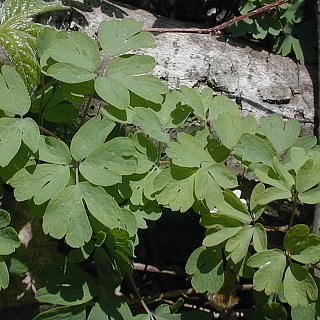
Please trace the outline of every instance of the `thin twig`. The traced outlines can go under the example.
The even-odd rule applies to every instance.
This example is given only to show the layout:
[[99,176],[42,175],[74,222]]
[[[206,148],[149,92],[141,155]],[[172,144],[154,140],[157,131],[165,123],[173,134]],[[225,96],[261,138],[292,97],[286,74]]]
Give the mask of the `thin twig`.
[[154,27],[148,28],[144,28],[143,31],[156,32],[169,32],[192,33],[209,34],[213,35],[218,34],[218,32],[234,24],[235,23],[245,19],[263,12],[268,10],[276,6],[282,5],[283,4],[289,1],[290,0],[278,0],[268,4],[267,4],[257,9],[251,11],[247,13],[220,24],[214,27],[208,28],[152,28]]
[[45,128],[40,125],[38,125],[38,126],[40,130],[41,131],[47,134],[48,135],[53,137],[59,140],[61,140],[59,136],[58,136],[54,133]]
[[153,314],[148,307],[145,302],[143,298],[140,294],[138,287],[137,287],[133,278],[131,274],[127,273],[130,282],[140,303],[144,309],[150,317],[151,319],[155,319]]

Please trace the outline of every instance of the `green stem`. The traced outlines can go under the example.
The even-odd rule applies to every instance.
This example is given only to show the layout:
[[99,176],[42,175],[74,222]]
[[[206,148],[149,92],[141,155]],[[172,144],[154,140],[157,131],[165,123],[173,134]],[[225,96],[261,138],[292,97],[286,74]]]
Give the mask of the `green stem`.
[[94,92],[92,92],[88,98],[86,102],[82,116],[80,123],[80,124],[79,128],[80,127],[86,122],[87,115],[93,98],[94,94]]
[[41,91],[40,104],[38,118],[38,125],[42,127],[43,127],[43,114],[45,106],[44,105],[45,86],[45,76],[43,73],[41,76],[40,82],[41,80],[41,86],[42,90]]
[[294,220],[297,204],[297,193],[295,190],[292,196],[292,199],[293,203],[291,213],[290,219],[288,227],[288,231],[292,227]]

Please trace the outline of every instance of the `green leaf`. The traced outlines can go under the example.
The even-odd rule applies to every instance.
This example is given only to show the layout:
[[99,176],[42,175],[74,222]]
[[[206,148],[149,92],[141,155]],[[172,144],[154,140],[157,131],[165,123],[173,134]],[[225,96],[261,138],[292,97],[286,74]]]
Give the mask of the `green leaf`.
[[290,191],[281,189],[275,187],[271,187],[266,189],[262,192],[260,194],[256,199],[257,203],[261,205],[265,205],[273,201],[283,199],[287,199],[291,198],[292,195]]
[[306,136],[299,137],[296,141],[292,147],[302,148],[306,150],[304,151],[310,151],[317,143],[317,139],[315,136],[311,135],[304,135]]
[[203,168],[201,168],[196,171],[195,178],[195,183],[194,187],[195,197],[199,200],[205,200],[206,204],[209,209],[213,209],[215,207],[216,203],[223,201],[223,194],[221,189],[217,182],[215,181],[214,177],[211,176],[208,171]]
[[3,289],[6,289],[9,285],[9,274],[7,266],[1,255],[0,258],[0,292],[2,288]]
[[209,115],[208,117],[211,122],[218,120],[220,114],[222,114],[226,113],[229,115],[236,116],[240,116],[241,112],[238,105],[232,100],[223,95],[219,95],[214,97],[213,97],[209,110]]
[[81,189],[79,185],[73,185],[67,187],[55,195],[49,202],[43,217],[43,227],[44,233],[49,235],[57,239],[61,239],[65,236],[68,245],[75,248],[81,247],[91,239],[92,231],[86,211],[82,200]]
[[317,320],[319,319],[320,311],[320,307],[319,302],[312,302],[314,303],[309,303],[308,306],[300,306],[300,305],[291,308],[291,316],[293,320]]
[[105,226],[110,229],[119,228],[120,226],[121,211],[117,203],[102,187],[98,186],[94,186],[87,182],[80,182],[79,186],[83,200],[84,200],[89,211],[97,220]]
[[196,167],[200,167],[203,162],[214,162],[207,150],[205,149],[207,142],[205,138],[205,140],[201,140],[197,137],[192,136],[186,133],[177,133],[177,142],[170,141],[166,150],[167,155],[172,159],[172,163],[179,166],[184,167],[189,167],[191,168]]
[[286,309],[280,304],[276,302],[271,302],[273,303],[268,303],[261,305],[263,306],[258,306],[257,311],[258,315],[264,317],[261,319],[272,320],[286,320],[288,316],[287,313]]
[[266,231],[263,225],[259,223],[257,223],[254,225],[253,244],[254,248],[256,252],[260,252],[266,250],[267,250],[267,236]]
[[290,254],[292,259],[302,263],[307,264],[314,263],[320,260],[320,237],[316,235],[310,235],[309,229],[307,225],[299,224],[290,228],[290,229],[284,238],[284,247]]
[[317,300],[318,296],[318,289],[316,284],[311,275],[306,268],[294,263],[291,263],[285,274],[284,283],[284,294],[290,306],[295,307],[299,305],[304,306],[309,306],[310,300],[313,301]]
[[308,204],[315,204],[320,203],[320,187],[318,187],[313,189],[312,189],[302,193],[299,193],[298,196],[299,200],[303,203]]
[[285,170],[289,171],[293,169],[296,174],[298,170],[301,166],[302,166],[307,159],[306,156],[306,152],[304,148],[298,147],[291,147],[282,163]]
[[272,144],[277,153],[280,153],[286,150],[293,145],[296,141],[300,133],[300,125],[298,119],[290,119],[285,122],[280,115],[273,114],[269,115],[269,119],[265,117],[260,117],[260,127],[261,131]]
[[101,46],[105,53],[109,56],[114,56],[122,54],[130,51],[134,49],[138,49],[144,47],[155,47],[155,41],[151,33],[145,32],[141,32],[143,27],[143,23],[129,18],[123,18],[125,19],[118,20],[102,21],[99,26],[98,33],[98,38]]
[[265,208],[263,205],[259,205],[257,202],[257,199],[261,193],[265,190],[265,185],[264,187],[263,183],[258,183],[253,189],[251,194],[249,204],[250,202],[250,210],[254,217],[255,222],[257,220],[258,220],[263,213]]
[[239,198],[231,191],[225,188],[224,193],[224,201],[218,202],[216,205],[216,209],[217,207],[218,211],[224,214],[236,219],[245,223],[251,222],[252,221],[252,217],[251,217],[249,212],[247,206],[241,202]]
[[28,200],[34,197],[35,204],[39,205],[44,203],[50,199],[56,194],[64,188],[68,184],[70,177],[70,169],[66,166],[50,164],[40,164],[35,167],[34,172],[32,169],[34,168],[29,167],[22,169],[15,174],[10,181],[14,189],[15,187],[14,193],[17,201],[23,201]]
[[130,103],[130,94],[126,86],[116,79],[113,79],[109,77],[103,77],[99,76],[95,82],[94,87],[98,95],[105,101],[115,107],[119,109],[123,110],[129,107]]
[[0,44],[5,48],[8,55],[15,68],[21,76],[29,91],[33,91],[38,82],[40,74],[40,69],[38,64],[36,52],[37,48],[36,40],[38,32],[46,27],[44,26],[30,21],[30,17],[53,10],[67,9],[67,7],[61,5],[61,3],[53,2],[47,3],[42,1],[32,0],[7,0],[2,4],[1,13],[2,11],[0,31]]
[[38,126],[34,120],[30,118],[26,118],[21,120],[22,140],[30,149],[34,154],[39,149],[40,139],[40,131]]
[[67,145],[63,142],[53,137],[41,136],[40,139],[39,156],[39,160],[53,164],[68,165],[71,163],[71,157],[69,149]]
[[71,143],[70,149],[72,157],[78,162],[82,161],[85,158],[98,147],[104,144],[108,135],[109,135],[115,126],[115,123],[110,120],[105,118],[101,119],[101,115],[97,115],[85,123],[76,133],[73,137]]
[[14,252],[16,248],[20,247],[20,241],[16,232],[13,228],[9,227],[6,227],[0,230],[0,255],[8,255]]
[[260,269],[255,272],[253,279],[253,286],[256,291],[265,291],[266,295],[270,295],[276,293],[279,289],[282,283],[282,279],[286,264],[286,258],[284,254],[281,250],[275,249],[270,250],[266,250],[255,254],[247,260],[247,265],[251,267],[258,268]]
[[223,259],[222,260],[221,248],[218,247],[206,249],[205,247],[200,247],[194,251],[189,258],[186,264],[186,273],[193,276],[192,277],[191,283],[196,292],[202,293],[206,292],[213,293],[217,293],[222,286],[224,282]]
[[20,120],[12,118],[0,118],[0,166],[4,167],[7,166],[17,153],[20,147],[21,143],[22,135],[22,131],[20,127]]
[[0,229],[6,227],[10,224],[11,220],[10,214],[5,210],[4,209],[0,209]]
[[33,320],[61,320],[59,319],[68,320],[86,320],[86,305],[81,305],[77,306],[57,307],[56,307],[43,312],[34,318]]
[[154,57],[146,55],[130,54],[126,55],[123,55],[114,59],[107,65],[106,72],[108,76],[112,76],[114,74],[122,74],[127,76],[130,75],[137,75],[151,72],[157,64]]
[[235,153],[242,157],[242,160],[248,161],[254,163],[261,163],[269,165],[271,167],[273,163],[272,162],[275,153],[266,141],[266,140],[252,134],[244,133],[240,139],[239,144],[235,148]]
[[158,203],[169,208],[174,211],[179,211],[184,212],[191,208],[194,202],[193,190],[194,182],[194,172],[192,169],[176,167],[171,167],[164,170],[159,174],[157,176],[154,181],[154,191],[157,192],[155,196]]
[[40,275],[43,281],[44,287],[40,288],[36,293],[36,298],[39,302],[69,306],[80,305],[93,299],[96,294],[96,286],[95,282],[91,276],[78,266],[68,262],[64,258],[55,264],[48,265],[43,268]]
[[0,109],[4,111],[16,114],[20,116],[25,115],[29,111],[31,104],[30,97],[24,83],[22,79],[18,73],[14,68],[10,66],[5,65],[1,67],[0,84],[0,98],[1,102]]
[[[73,33],[68,33],[67,37],[61,38],[56,38],[45,51],[46,54],[61,65],[70,65],[78,67],[78,68],[93,74],[95,73],[100,64],[100,56],[98,47],[92,38],[85,33],[79,32],[75,32]],[[47,72],[50,74],[50,67]],[[62,79],[58,79],[62,81]]]
[[308,155],[308,160],[298,169],[296,177],[296,190],[300,193],[304,192],[311,188],[320,182],[320,152],[315,151],[311,151]]
[[133,113],[134,111],[133,120],[133,124],[139,127],[148,135],[152,138],[157,140],[158,141],[166,143],[170,141],[170,137],[169,133],[164,131],[161,123],[157,113],[151,109],[149,108],[139,107],[135,107]]
[[238,186],[237,176],[235,174],[231,169],[224,164],[223,163],[219,163],[217,164],[213,164],[207,167],[206,169],[208,172],[217,183],[223,188],[234,188]]
[[74,65],[70,63],[56,63],[52,65],[51,65],[46,72],[46,75],[51,76],[51,77],[68,84],[80,83],[89,81],[95,79],[96,75],[95,73],[90,72],[86,70],[81,67]]
[[213,126],[223,145],[230,149],[234,148],[237,144],[244,132],[251,133],[255,130],[256,126],[256,120],[251,115],[244,118],[237,114],[232,114],[225,112],[220,113],[217,120],[212,120]]
[[213,213],[215,214],[206,215],[201,218],[201,223],[207,230],[205,239],[203,241],[203,245],[207,247],[212,247],[217,245],[234,236],[243,228],[243,224],[239,221],[234,218],[218,213]]
[[105,319],[114,320],[129,320],[134,319],[128,305],[122,298],[114,296],[107,296],[109,297],[104,297],[98,300],[93,307],[88,317],[88,320],[101,320]]
[[240,229],[233,237],[229,238],[226,244],[225,249],[226,251],[230,253],[230,257],[235,264],[239,262],[245,257],[248,252],[249,246],[253,235],[255,230],[254,229],[250,224],[249,226],[245,226]]
[[163,95],[167,92],[167,88],[161,80],[152,75],[144,75],[130,76],[126,76],[122,74],[115,74],[111,77],[116,80],[126,87],[130,91],[136,95],[148,101],[158,104],[163,102]]
[[205,115],[206,111],[202,100],[200,95],[197,90],[183,86],[181,86],[180,89],[181,93],[180,96],[181,102],[189,106],[193,109],[193,113],[201,120],[205,119]]
[[122,175],[129,175],[135,172],[137,164],[137,160],[133,155],[135,152],[135,145],[131,139],[124,137],[117,137],[100,146],[88,155],[84,161],[82,161],[79,168],[81,173],[85,179],[94,184],[104,186],[108,186],[113,185],[122,181]]

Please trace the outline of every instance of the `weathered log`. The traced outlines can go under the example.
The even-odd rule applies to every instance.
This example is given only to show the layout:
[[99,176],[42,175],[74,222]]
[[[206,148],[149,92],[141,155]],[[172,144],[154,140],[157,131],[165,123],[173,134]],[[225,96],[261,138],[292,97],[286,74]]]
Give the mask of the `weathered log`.
[[[153,55],[158,63],[153,73],[166,82],[170,88],[178,88],[182,85],[201,88],[208,86],[218,93],[225,94],[240,102],[244,114],[253,113],[257,118],[270,113],[276,113],[282,115],[286,118],[297,118],[302,124],[302,133],[313,134],[315,97],[314,86],[316,75],[316,65],[305,66],[294,62],[291,58],[278,56],[252,46],[226,35],[214,36],[206,34],[172,33],[155,33],[157,48],[139,50],[138,52]],[[179,27],[194,26],[187,23],[169,19],[154,15],[148,12],[111,1],[105,1],[98,7],[86,12],[81,12],[87,21],[87,25],[80,29],[92,35],[96,32],[100,21],[117,18],[130,17],[144,22],[144,27]]]

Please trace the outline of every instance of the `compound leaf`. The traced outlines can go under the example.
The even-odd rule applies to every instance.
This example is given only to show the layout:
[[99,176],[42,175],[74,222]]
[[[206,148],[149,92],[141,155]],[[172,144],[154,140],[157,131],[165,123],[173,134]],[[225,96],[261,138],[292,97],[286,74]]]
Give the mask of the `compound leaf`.
[[34,154],[39,149],[40,139],[40,131],[38,126],[34,120],[30,118],[25,118],[21,120],[22,140],[30,149]]
[[10,214],[5,210],[4,209],[0,209],[0,228],[2,228],[6,227],[10,224],[11,220]]

